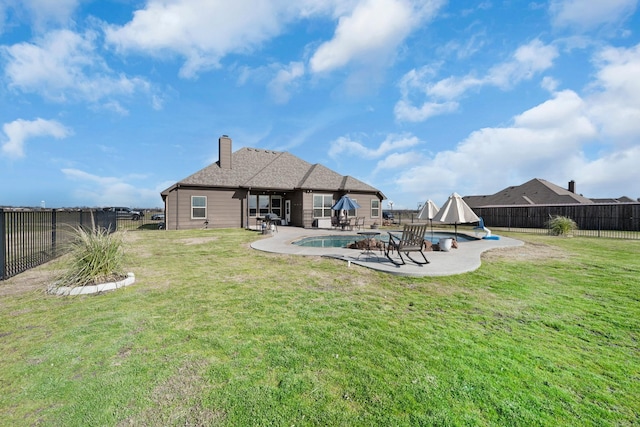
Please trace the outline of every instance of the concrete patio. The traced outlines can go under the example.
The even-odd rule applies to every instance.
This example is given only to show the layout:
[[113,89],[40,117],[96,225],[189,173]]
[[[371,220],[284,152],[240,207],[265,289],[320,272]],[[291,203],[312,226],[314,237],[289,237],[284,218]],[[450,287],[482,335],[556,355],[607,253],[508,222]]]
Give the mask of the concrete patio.
[[[389,261],[382,251],[375,251],[373,255],[362,255],[362,251],[358,249],[305,247],[291,244],[292,242],[308,237],[327,235],[356,235],[357,231],[346,231],[322,229],[309,229],[294,227],[279,226],[277,232],[267,235],[251,244],[252,248],[267,252],[295,255],[328,257],[343,260],[346,266],[357,265],[391,274],[415,277],[453,275],[473,271],[481,266],[481,253],[496,248],[515,247],[523,245],[521,241],[501,236],[499,240],[478,240],[467,242],[461,242],[458,249],[452,249],[448,252],[435,251],[425,253],[430,263],[425,265],[418,265],[408,260],[405,265],[398,266]],[[395,230],[380,230],[382,235]]]

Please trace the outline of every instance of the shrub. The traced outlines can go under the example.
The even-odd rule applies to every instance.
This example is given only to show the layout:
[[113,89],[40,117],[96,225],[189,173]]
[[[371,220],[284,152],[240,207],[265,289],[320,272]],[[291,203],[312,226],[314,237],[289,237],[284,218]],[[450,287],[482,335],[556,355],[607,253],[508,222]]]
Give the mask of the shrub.
[[572,234],[572,232],[578,228],[576,222],[569,217],[561,216],[555,216],[548,221],[547,225],[551,234],[559,236],[567,236]]
[[59,282],[65,286],[73,287],[98,284],[121,279],[126,276],[122,270],[124,255],[122,248],[122,233],[111,233],[107,230],[102,229],[88,230],[79,226],[75,231],[75,237],[71,244],[71,248],[65,273],[60,277]]

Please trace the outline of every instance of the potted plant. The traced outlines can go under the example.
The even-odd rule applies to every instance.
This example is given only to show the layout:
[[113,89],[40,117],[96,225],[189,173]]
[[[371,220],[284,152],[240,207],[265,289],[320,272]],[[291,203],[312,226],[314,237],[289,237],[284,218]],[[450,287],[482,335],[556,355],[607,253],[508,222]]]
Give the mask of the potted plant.
[[370,226],[371,229],[377,229],[378,227],[378,223],[374,221]]

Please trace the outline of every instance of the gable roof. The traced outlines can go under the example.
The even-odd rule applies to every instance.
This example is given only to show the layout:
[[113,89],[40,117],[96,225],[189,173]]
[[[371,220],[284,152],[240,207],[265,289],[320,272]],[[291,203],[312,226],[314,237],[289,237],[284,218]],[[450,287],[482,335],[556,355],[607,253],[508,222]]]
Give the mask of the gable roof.
[[476,196],[467,196],[463,198],[468,205],[472,207],[499,206],[504,205],[530,205],[553,204],[590,204],[594,203],[592,200],[570,191],[545,180],[535,178],[521,185],[508,187],[492,195]]
[[626,196],[622,196],[618,198],[592,198],[591,200],[595,203],[632,203],[636,202],[632,199]]
[[289,191],[300,189],[324,190],[329,191],[358,191],[376,193],[383,199],[387,199],[379,190],[365,183],[350,176],[344,176],[337,173],[320,164],[311,164],[287,152],[244,147],[231,154],[231,169],[224,169],[220,167],[220,162],[213,163],[178,182],[161,193],[164,195],[178,186],[195,186],[225,188],[245,188]]

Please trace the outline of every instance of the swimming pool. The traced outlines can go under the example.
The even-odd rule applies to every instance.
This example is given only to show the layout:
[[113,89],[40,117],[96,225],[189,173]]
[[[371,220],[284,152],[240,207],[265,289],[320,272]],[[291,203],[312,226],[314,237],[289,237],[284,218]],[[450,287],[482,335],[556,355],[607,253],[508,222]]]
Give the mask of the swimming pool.
[[[350,244],[364,239],[364,236],[359,235],[332,235],[308,237],[293,242],[292,244],[305,247],[336,248],[345,247]],[[440,238],[454,238],[456,233],[440,232],[434,232],[432,238],[432,233],[430,232],[425,235],[425,239],[429,240],[433,243],[438,243]],[[461,234],[457,234],[457,240],[459,243],[477,240],[476,238]],[[386,232],[374,237],[384,242],[388,242],[388,235]]]

